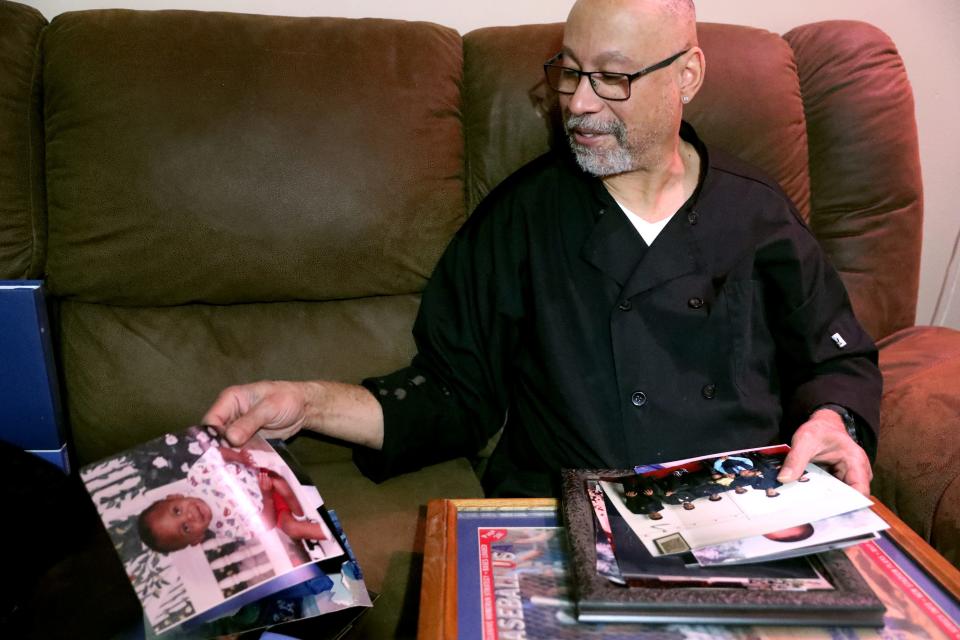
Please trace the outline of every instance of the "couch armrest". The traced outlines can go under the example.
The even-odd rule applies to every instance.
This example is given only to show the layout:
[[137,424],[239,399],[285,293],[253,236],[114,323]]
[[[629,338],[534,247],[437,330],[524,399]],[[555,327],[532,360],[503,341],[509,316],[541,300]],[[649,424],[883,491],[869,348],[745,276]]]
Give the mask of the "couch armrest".
[[958,563],[957,532],[960,528],[960,504],[953,504],[960,500],[960,362],[960,331],[937,327],[914,327],[897,332],[879,342],[881,369],[884,375],[885,387],[882,399],[878,454],[874,470],[873,493],[902,519],[954,563]]

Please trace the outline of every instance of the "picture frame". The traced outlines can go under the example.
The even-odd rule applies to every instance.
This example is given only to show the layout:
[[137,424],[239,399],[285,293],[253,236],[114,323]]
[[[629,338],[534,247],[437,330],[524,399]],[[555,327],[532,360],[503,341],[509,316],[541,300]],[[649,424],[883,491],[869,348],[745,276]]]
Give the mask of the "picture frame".
[[596,573],[596,541],[594,530],[594,511],[586,490],[586,482],[625,475],[624,470],[564,470],[562,516],[568,535],[578,617],[581,621],[612,622],[682,623],[692,621],[714,624],[761,625],[773,624],[794,626],[813,625],[860,626],[881,626],[885,606],[843,551],[833,551],[816,555],[816,560],[834,588],[827,590],[793,590],[773,588],[756,588],[667,586],[663,587],[643,586],[625,588]]

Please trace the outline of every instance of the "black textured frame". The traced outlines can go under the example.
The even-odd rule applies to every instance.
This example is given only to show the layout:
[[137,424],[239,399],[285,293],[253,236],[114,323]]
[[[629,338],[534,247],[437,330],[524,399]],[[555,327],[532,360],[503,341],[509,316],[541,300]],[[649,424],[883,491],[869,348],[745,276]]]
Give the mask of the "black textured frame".
[[596,553],[593,509],[586,492],[586,481],[628,474],[633,470],[609,470],[563,470],[562,518],[568,535],[579,620],[592,622],[615,621],[653,622],[662,623],[685,622],[732,624],[817,625],[838,626],[883,626],[884,606],[860,575],[857,569],[841,550],[819,554],[819,561],[835,589],[827,591],[773,591],[730,588],[671,588],[625,587],[614,584],[596,573]]

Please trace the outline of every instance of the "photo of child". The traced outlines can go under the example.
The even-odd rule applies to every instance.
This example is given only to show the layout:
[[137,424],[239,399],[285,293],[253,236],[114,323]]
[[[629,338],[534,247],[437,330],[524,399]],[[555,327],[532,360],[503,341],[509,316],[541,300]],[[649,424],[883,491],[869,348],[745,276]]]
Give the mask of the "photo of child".
[[138,531],[142,541],[153,550],[166,553],[198,544],[211,535],[227,540],[246,539],[277,527],[293,540],[323,540],[328,538],[322,525],[308,518],[288,481],[271,469],[258,466],[249,450],[221,446],[208,448],[188,471],[189,494],[172,494],[153,503],[138,516]]
[[299,584],[333,588],[319,564],[330,559],[338,570],[345,552],[333,531],[321,495],[302,473],[298,476],[278,450],[257,436],[241,448],[231,448],[213,427],[195,426],[178,433],[169,433],[81,470],[81,476],[98,510],[155,634],[189,622],[190,626],[212,620],[266,596]]

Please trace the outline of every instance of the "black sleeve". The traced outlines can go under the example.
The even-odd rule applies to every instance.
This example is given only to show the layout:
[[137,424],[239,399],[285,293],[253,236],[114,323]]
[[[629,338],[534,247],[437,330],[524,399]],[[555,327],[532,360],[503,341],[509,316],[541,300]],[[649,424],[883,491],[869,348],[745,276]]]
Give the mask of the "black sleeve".
[[524,229],[508,202],[490,196],[449,244],[426,288],[413,332],[418,351],[410,366],[387,376],[365,379],[362,384],[380,401],[384,416],[384,441],[382,450],[355,448],[354,461],[363,473],[376,481],[455,457],[475,455],[504,424],[508,405],[509,361],[517,343],[518,321],[522,314]]
[[760,252],[766,288],[769,292],[768,309],[772,317],[771,328],[778,347],[784,395],[784,437],[789,438],[798,426],[803,423],[818,406],[827,403],[842,405],[853,413],[864,432],[862,440],[871,459],[875,455],[882,381],[878,365],[878,352],[873,341],[856,319],[847,293],[838,273],[829,263],[814,236],[794,213],[791,222]]

